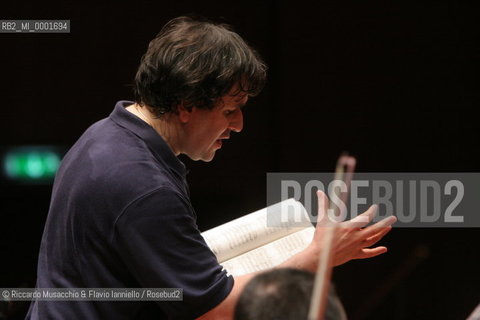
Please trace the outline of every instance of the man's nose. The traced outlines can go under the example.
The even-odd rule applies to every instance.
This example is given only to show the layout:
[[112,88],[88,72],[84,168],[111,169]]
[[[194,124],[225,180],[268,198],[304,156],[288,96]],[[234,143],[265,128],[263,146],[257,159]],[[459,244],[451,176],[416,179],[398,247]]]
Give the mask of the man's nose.
[[238,109],[234,117],[230,123],[229,129],[232,131],[237,132],[241,132],[243,128],[243,113],[241,109]]

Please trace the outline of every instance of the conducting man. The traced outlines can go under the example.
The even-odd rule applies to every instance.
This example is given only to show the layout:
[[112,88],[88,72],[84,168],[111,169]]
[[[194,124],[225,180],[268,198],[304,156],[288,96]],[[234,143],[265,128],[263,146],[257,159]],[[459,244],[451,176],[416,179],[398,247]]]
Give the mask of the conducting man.
[[[185,167],[176,157],[181,153],[195,160],[211,161],[217,151],[233,132],[240,132],[243,127],[242,106],[262,89],[266,76],[266,67],[256,52],[227,26],[181,17],[168,22],[149,46],[142,60],[135,78],[136,101],[119,101],[110,116],[89,127],[66,155],[55,179],[49,212],[42,240],[38,265],[37,288],[183,288],[183,300],[150,302],[126,301],[33,301],[27,319],[167,319],[190,319],[202,316],[206,319],[231,318],[238,297],[244,285],[253,275],[233,277],[224,272],[197,229],[195,212],[190,202]],[[380,239],[388,230],[371,227],[339,236],[342,244],[336,252],[336,264],[355,258],[371,257],[387,251],[384,247],[365,249]],[[283,265],[314,271],[322,244],[320,230],[311,245]]]

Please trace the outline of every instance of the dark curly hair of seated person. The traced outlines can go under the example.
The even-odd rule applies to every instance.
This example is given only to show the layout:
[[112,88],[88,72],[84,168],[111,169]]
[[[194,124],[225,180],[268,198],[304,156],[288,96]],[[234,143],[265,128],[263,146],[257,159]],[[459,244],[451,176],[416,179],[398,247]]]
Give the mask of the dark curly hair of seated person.
[[229,93],[235,84],[238,84],[238,92],[254,96],[262,90],[266,80],[266,66],[257,52],[253,49],[236,33],[227,25],[213,23],[204,19],[185,17],[178,17],[168,22],[154,39],[149,43],[148,50],[143,56],[134,81],[134,90],[136,103],[143,106],[147,106],[157,117],[169,112],[177,112],[177,107],[181,102],[188,110],[193,107],[211,109],[215,106],[217,99]]

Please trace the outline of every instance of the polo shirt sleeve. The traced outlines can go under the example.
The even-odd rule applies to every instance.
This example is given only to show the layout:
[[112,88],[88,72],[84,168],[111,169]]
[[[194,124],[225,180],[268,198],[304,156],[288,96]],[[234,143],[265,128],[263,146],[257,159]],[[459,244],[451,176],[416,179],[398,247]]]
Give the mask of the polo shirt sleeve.
[[169,317],[177,319],[185,318],[189,319],[198,317],[212,309],[226,298],[233,286],[233,277],[227,275],[205,242],[199,231],[189,202],[180,193],[165,187],[153,191],[136,200],[128,206],[116,221],[113,238],[113,245],[129,270],[142,287],[151,288],[183,288],[183,301],[158,301],[158,305]]

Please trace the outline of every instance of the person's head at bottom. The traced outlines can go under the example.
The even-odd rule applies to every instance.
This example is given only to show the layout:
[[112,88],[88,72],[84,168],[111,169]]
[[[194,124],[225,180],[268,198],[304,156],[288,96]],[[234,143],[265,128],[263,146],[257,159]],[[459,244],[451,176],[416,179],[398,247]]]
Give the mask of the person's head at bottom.
[[[256,275],[246,286],[239,299],[235,309],[234,320],[296,320],[307,319],[308,315],[315,277],[313,273],[302,270],[287,268],[279,268],[270,270]],[[332,287],[328,298],[325,319],[347,319],[342,306]]]

